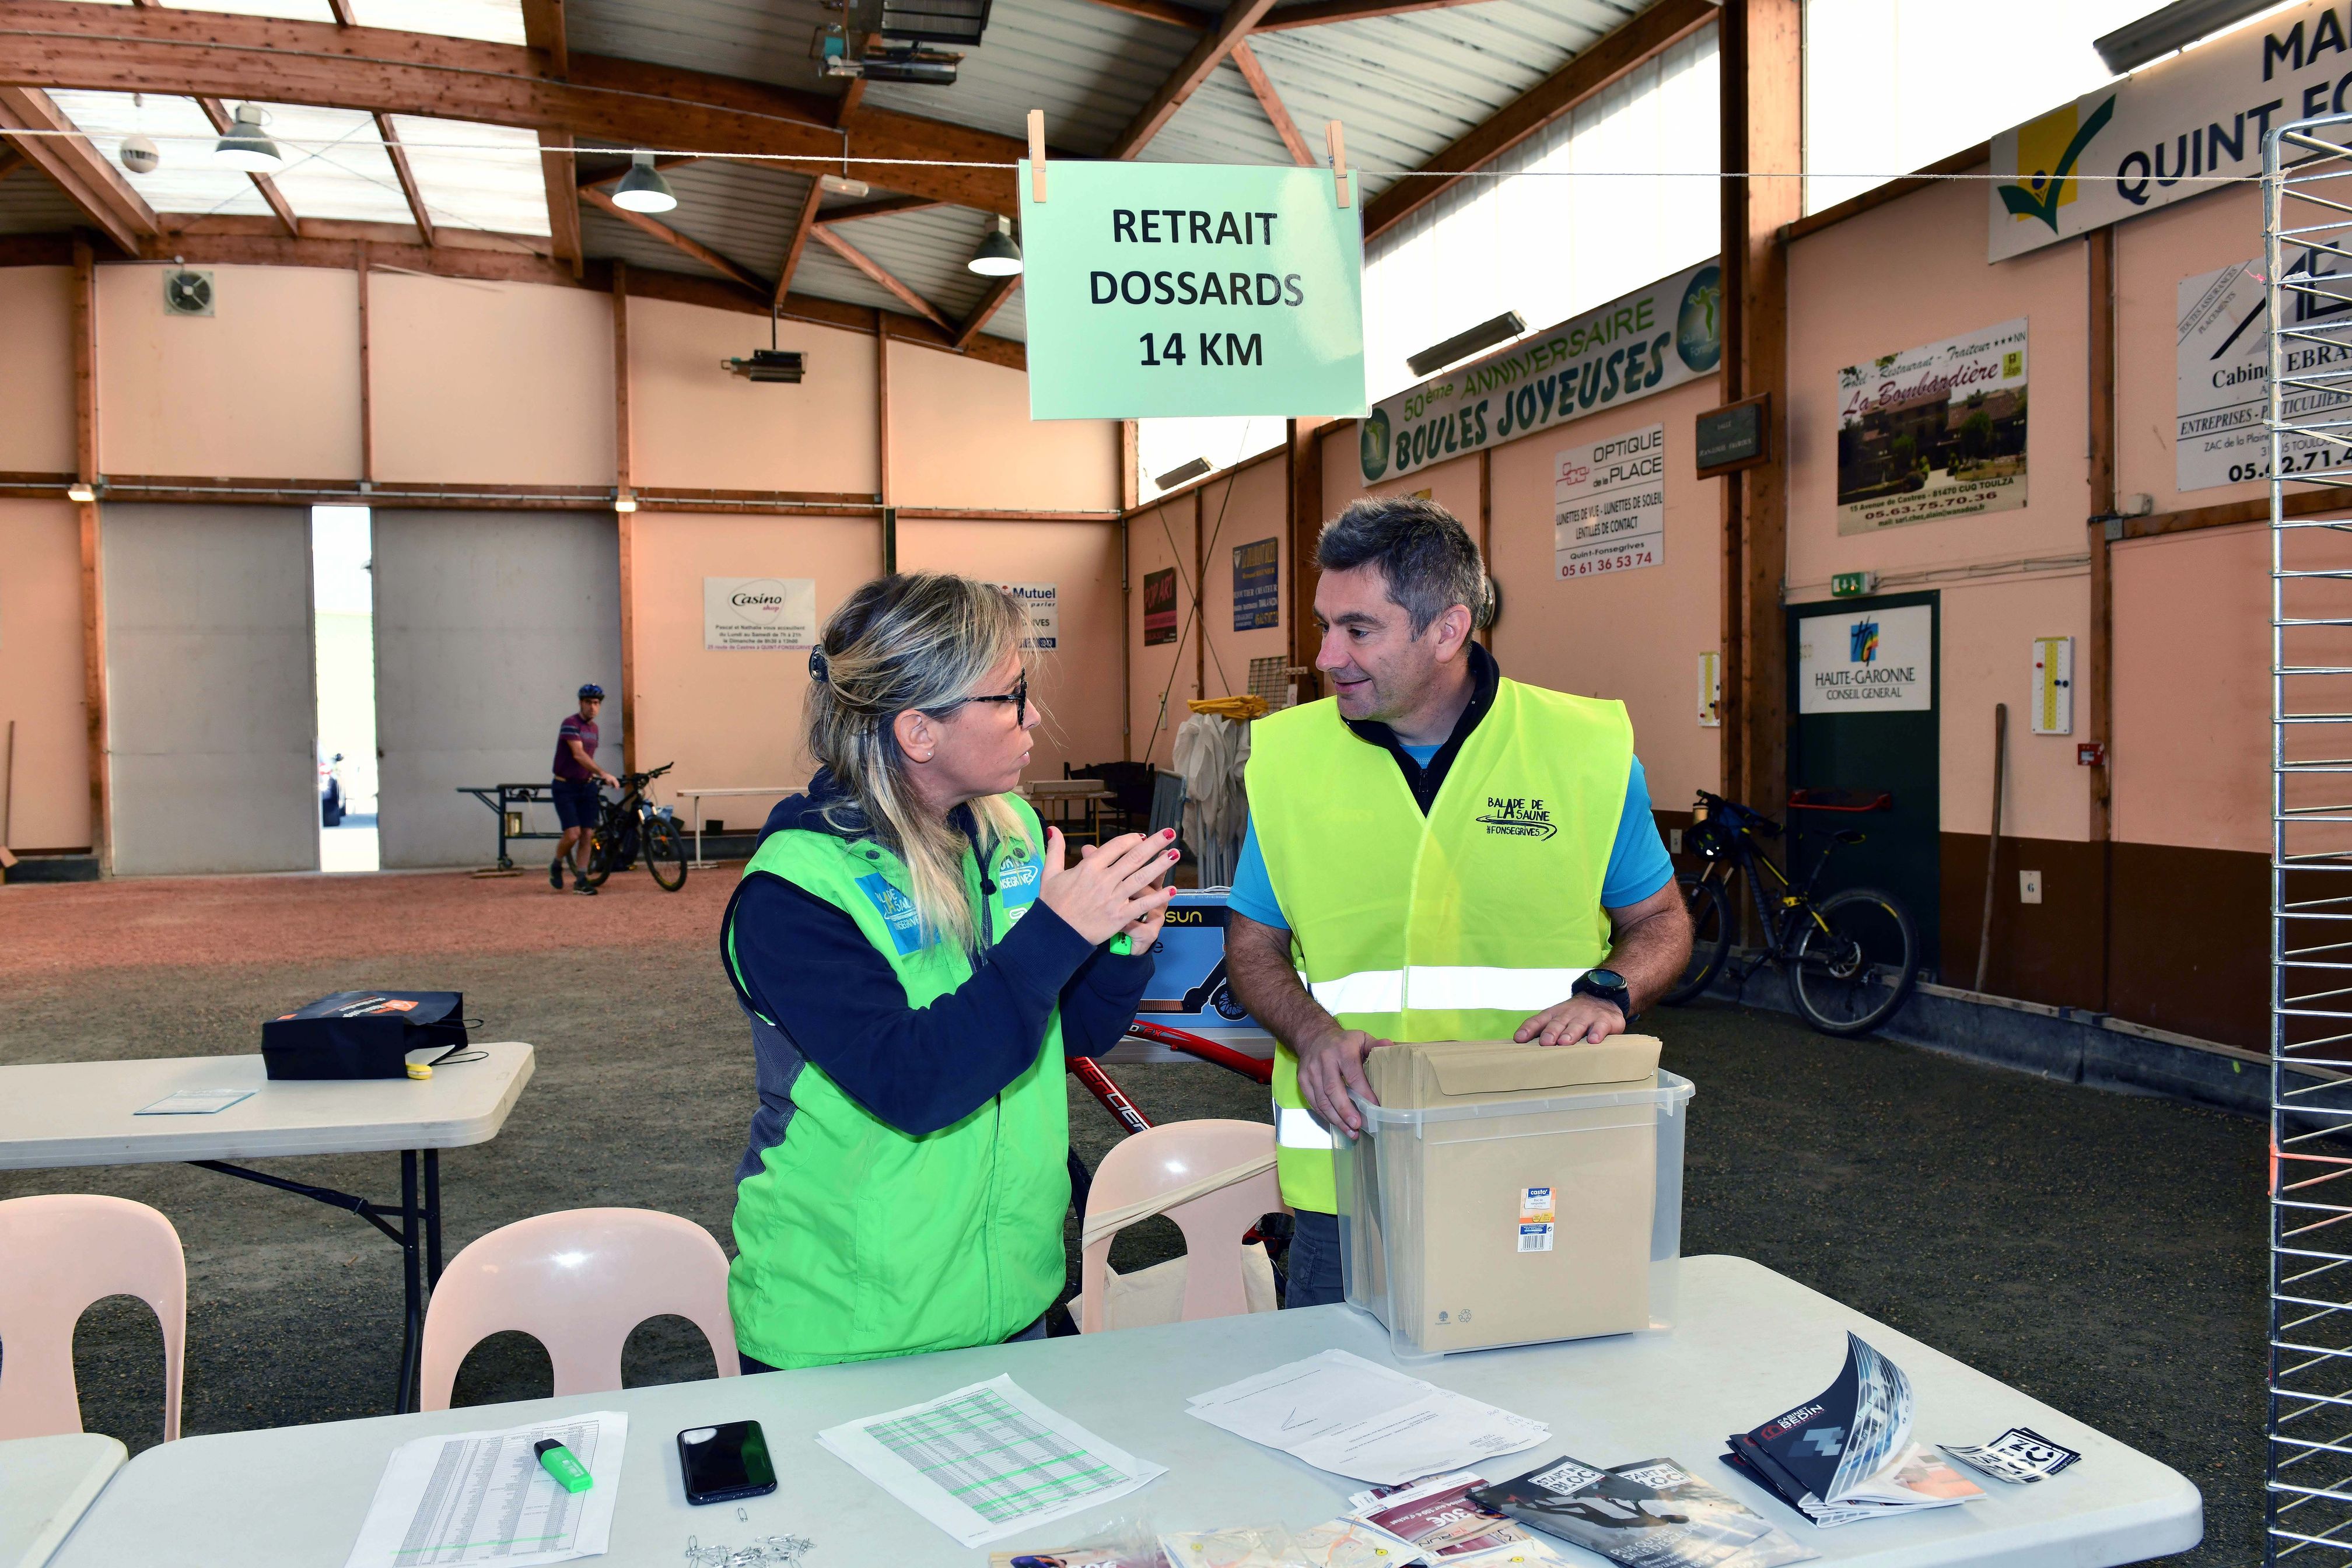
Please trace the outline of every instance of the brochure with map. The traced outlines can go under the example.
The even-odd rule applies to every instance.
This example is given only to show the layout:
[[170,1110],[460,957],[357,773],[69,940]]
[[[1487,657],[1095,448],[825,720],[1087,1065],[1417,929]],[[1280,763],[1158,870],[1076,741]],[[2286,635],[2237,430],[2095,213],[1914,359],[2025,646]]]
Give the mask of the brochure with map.
[[1831,1388],[1748,1433],[1731,1436],[1724,1460],[1823,1528],[1958,1503],[1985,1494],[1938,1456],[1910,1439],[1915,1398],[1907,1379],[1896,1365],[1849,1331],[1845,1363]]
[[1605,1469],[1564,1458],[1528,1474],[1473,1490],[1469,1500],[1631,1568],[1768,1568],[1812,1560],[1818,1556],[1733,1499],[1700,1481],[1673,1459],[1654,1458]]

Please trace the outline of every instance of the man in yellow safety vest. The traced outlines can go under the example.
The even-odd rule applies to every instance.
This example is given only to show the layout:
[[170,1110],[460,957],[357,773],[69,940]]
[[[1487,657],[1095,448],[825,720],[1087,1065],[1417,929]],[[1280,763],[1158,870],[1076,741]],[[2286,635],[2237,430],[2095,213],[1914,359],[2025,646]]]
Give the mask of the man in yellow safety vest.
[[1336,694],[1255,721],[1245,778],[1252,819],[1230,897],[1225,958],[1234,994],[1279,1042],[1274,1082],[1281,1191],[1296,1215],[1286,1307],[1342,1300],[1331,1130],[1357,1135],[1362,1120],[1349,1094],[1373,1099],[1361,1065],[1368,1051],[1393,1041],[1507,1038],[1548,1047],[1607,1038],[1679,979],[1691,950],[1691,926],[1654,821],[1624,706],[1503,679],[1492,656],[1471,637],[1488,592],[1480,552],[1456,518],[1430,500],[1382,497],[1356,501],[1321,531],[1315,614],[1323,639],[1317,659]]

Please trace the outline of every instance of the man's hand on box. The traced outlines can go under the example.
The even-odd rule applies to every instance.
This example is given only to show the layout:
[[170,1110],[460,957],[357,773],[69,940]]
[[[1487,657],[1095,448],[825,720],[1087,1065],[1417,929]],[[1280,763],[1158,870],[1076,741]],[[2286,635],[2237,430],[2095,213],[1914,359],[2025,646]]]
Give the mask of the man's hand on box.
[[1545,1047],[1599,1042],[1625,1030],[1628,1022],[1617,1005],[1589,994],[1574,996],[1528,1019],[1513,1036],[1516,1043],[1534,1042]]
[[1376,1103],[1377,1100],[1363,1071],[1363,1060],[1370,1051],[1391,1044],[1360,1030],[1339,1030],[1323,1034],[1297,1047],[1299,1087],[1307,1102],[1327,1127],[1345,1132],[1351,1139],[1360,1131],[1363,1118],[1348,1098],[1351,1090]]

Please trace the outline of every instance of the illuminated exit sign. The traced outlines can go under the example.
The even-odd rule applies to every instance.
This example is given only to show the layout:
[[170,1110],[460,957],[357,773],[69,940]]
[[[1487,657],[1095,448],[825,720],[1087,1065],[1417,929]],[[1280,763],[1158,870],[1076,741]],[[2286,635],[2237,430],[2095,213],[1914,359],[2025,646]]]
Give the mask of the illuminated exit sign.
[[1869,594],[1875,586],[1875,574],[1870,571],[1834,574],[1832,580],[1832,593],[1833,597],[1855,597]]

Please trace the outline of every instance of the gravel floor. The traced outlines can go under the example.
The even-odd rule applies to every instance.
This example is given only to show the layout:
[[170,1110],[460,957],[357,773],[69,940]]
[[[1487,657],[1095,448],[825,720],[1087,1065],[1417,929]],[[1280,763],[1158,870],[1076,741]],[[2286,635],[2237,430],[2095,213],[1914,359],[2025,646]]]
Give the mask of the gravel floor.
[[[1744,1254],[1891,1323],[2167,1461],[2206,1492],[2208,1541],[2179,1563],[2241,1563],[2259,1557],[2263,1358],[2263,1131],[2258,1123],[2158,1100],[2125,1098],[1963,1063],[1903,1046],[1822,1039],[1778,1016],[1711,1005],[1657,1016],[1669,1066],[1693,1079],[1685,1251]],[[474,882],[463,878],[273,879],[0,889],[0,1063],[250,1051],[259,1018],[346,985],[461,988],[489,1037],[534,1041],[540,1068],[500,1139],[443,1158],[448,1250],[503,1223],[552,1207],[631,1204],[687,1215],[727,1241],[732,1171],[752,1099],[748,1039],[710,947],[725,878],[699,876],[674,899],[631,876],[597,900],[560,899],[523,880]],[[401,1300],[396,1250],[351,1215],[181,1165],[0,1174],[0,1198],[56,1190],[111,1192],[157,1205],[181,1230],[192,1289],[184,1428],[193,1434],[380,1414],[391,1396]],[[157,1439],[161,1351],[152,1314],[115,1300],[89,1313],[76,1339],[86,1423],[141,1448]],[[1213,1068],[1186,1065],[1114,1069],[1152,1118],[1265,1117],[1264,1090]],[[544,1394],[548,1363],[531,1341],[504,1335],[478,1348],[459,1377],[459,1404]],[[632,1383],[709,1375],[709,1352],[683,1323],[662,1320],[638,1331],[625,1365]],[[390,1199],[397,1194],[397,1162],[386,1156],[268,1163],[271,1172]],[[1122,1236],[1113,1262],[1134,1268],[1176,1250],[1174,1226],[1158,1222]],[[1091,1100],[1073,1099],[1074,1141],[1091,1164],[1118,1130]]]

